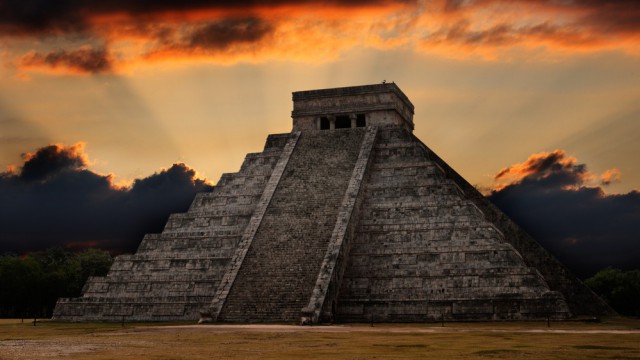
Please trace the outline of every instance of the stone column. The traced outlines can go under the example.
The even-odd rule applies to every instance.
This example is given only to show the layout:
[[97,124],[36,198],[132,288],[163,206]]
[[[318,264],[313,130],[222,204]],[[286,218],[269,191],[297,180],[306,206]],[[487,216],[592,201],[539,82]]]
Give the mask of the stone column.
[[350,114],[349,117],[351,121],[351,128],[356,128],[357,124],[357,115],[355,114]]
[[328,116],[328,118],[330,122],[330,130],[334,130],[335,128],[336,117],[334,116]]

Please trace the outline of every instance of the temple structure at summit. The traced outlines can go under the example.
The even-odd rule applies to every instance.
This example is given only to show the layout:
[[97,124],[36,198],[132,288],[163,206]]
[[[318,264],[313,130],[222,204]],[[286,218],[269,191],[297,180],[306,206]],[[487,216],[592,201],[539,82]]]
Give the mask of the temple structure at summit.
[[395,83],[382,84],[293,92],[292,132],[268,136],[263,152],[248,154],[238,172],[223,175],[212,192],[197,194],[188,212],[171,215],[162,233],[146,235],[135,254],[118,256],[106,277],[90,277],[80,298],[60,299],[53,314],[56,321],[162,321],[318,323],[325,322],[407,322],[566,319],[573,316],[610,314],[614,312],[533,239],[476,190],[414,134],[414,106]]

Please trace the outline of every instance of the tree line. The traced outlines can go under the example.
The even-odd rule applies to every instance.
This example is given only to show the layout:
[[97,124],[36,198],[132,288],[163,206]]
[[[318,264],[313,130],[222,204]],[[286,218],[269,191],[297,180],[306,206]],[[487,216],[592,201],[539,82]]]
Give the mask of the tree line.
[[[69,252],[59,248],[54,248],[32,253],[21,256],[9,255],[0,256],[0,317],[22,318],[31,317],[50,317],[59,297],[79,297],[85,283],[90,276],[102,276],[106,275],[113,261],[112,256],[106,251],[98,249],[90,249],[77,253]],[[584,283],[605,300],[621,315],[640,316],[640,270],[623,271],[618,269],[608,268],[599,272]]]
[[584,282],[588,286],[602,298],[615,310],[621,315],[636,316],[640,316],[640,270],[623,271],[619,269],[611,268],[605,268]]
[[11,318],[41,317],[48,318],[52,315],[57,299],[61,297],[77,297],[81,295],[82,288],[89,276],[102,276],[106,275],[113,261],[112,257],[107,251],[96,249],[90,249],[77,253],[69,252],[59,248],[54,248],[31,253],[21,256],[9,254],[0,256],[0,317]]

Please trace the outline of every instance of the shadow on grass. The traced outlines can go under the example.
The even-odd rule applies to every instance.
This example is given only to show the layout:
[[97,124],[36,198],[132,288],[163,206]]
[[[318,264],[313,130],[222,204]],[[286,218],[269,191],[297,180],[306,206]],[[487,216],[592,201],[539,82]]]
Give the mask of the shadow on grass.
[[504,349],[493,349],[489,350],[485,350],[479,351],[473,353],[474,355],[485,356],[505,355],[509,355],[524,354],[524,352],[518,350]]
[[384,347],[388,347],[407,348],[425,348],[429,346],[430,345],[420,344],[373,344],[373,346]]
[[573,347],[577,349],[600,350],[634,350],[634,349],[626,347],[607,346],[591,345],[577,345]]

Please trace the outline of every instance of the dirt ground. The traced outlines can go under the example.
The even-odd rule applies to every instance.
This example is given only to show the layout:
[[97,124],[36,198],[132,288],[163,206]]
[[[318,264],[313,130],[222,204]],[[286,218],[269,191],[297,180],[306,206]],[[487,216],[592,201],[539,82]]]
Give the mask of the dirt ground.
[[618,318],[599,323],[551,323],[549,328],[546,323],[473,323],[401,325],[397,324],[310,326],[276,325],[204,325],[182,324],[70,324],[42,321],[33,326],[30,321],[0,320],[0,359],[213,359],[395,359],[485,359],[490,358],[511,359],[515,358],[538,359],[640,359],[640,320]]

